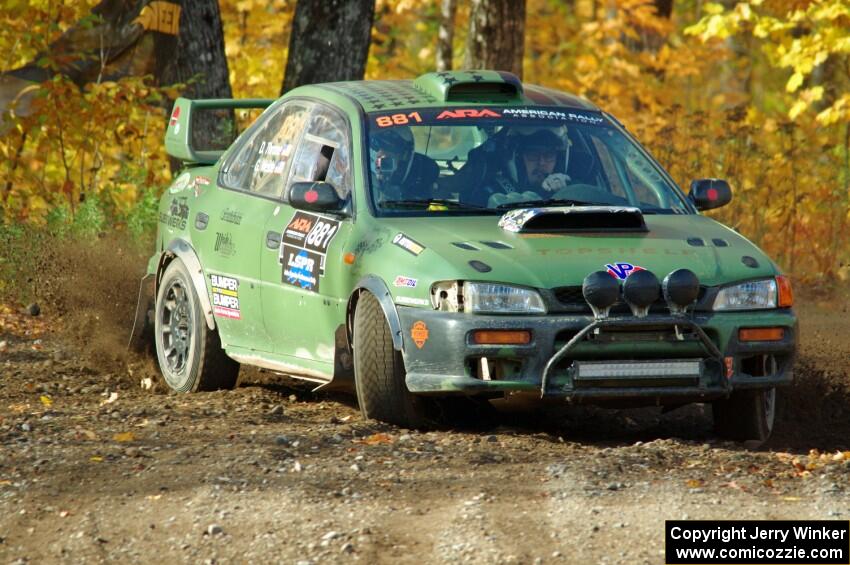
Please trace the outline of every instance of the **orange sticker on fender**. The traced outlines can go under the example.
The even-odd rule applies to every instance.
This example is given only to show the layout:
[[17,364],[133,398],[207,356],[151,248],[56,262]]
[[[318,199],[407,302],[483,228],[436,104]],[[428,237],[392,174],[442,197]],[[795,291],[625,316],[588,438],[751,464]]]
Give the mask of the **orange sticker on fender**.
[[429,337],[429,331],[426,324],[422,321],[417,321],[412,325],[411,332],[411,336],[418,349],[421,349]]

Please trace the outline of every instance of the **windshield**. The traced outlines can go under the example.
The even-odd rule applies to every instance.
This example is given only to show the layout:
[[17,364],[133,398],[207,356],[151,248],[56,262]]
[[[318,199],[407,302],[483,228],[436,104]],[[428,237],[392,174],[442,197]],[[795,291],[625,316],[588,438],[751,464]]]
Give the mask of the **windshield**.
[[577,205],[631,206],[640,208],[644,213],[685,214],[689,208],[679,192],[640,147],[598,112],[553,108],[459,108],[371,113],[368,122],[371,197],[378,214],[416,215],[446,212],[479,214],[500,213],[512,208],[536,206]]

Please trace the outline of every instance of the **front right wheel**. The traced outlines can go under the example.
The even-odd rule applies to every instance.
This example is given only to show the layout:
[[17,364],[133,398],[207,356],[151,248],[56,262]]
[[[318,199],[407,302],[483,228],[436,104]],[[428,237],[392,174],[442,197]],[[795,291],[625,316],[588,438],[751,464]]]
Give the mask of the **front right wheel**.
[[429,422],[426,416],[428,400],[412,394],[406,387],[404,362],[401,353],[394,349],[390,329],[380,304],[374,295],[364,291],[357,303],[354,318],[353,339],[355,382],[358,402],[364,418],[379,420],[409,428],[424,428]]
[[720,437],[741,441],[756,441],[760,443],[766,442],[772,433],[775,418],[776,404],[776,388],[765,389],[747,390],[733,392],[730,398],[713,402],[712,407],[715,431]]

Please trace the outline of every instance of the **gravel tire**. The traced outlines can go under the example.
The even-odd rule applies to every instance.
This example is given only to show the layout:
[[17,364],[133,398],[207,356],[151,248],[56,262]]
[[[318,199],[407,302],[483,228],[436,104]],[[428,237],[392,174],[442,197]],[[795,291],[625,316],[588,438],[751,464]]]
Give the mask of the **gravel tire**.
[[174,259],[165,270],[157,294],[154,313],[154,332],[157,357],[161,372],[168,387],[177,392],[192,392],[231,389],[236,385],[240,365],[225,355],[217,331],[208,328],[189,272],[180,259]]
[[766,442],[770,436],[774,425],[776,406],[776,395],[775,388],[732,392],[730,398],[713,402],[712,407],[715,431],[719,436],[733,440]]
[[416,396],[410,393],[405,384],[405,372],[402,354],[394,349],[389,327],[380,304],[372,294],[364,292],[358,300],[354,317],[354,362],[356,393],[361,412],[365,418],[378,420],[409,428],[421,428],[427,426],[427,399]]

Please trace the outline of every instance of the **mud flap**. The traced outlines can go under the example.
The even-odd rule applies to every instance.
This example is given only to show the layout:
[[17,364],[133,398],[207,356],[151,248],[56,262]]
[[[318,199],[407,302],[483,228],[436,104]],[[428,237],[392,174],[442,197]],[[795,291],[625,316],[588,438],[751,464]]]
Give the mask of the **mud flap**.
[[155,274],[148,274],[141,279],[134,322],[127,349],[139,352],[143,352],[149,345],[153,344],[153,335],[154,327],[153,312],[155,300],[154,294]]
[[354,382],[353,361],[352,352],[348,344],[346,329],[345,325],[341,324],[337,329],[335,333],[335,348],[334,375],[331,381],[324,383],[313,389],[313,392],[324,391],[354,391],[355,387]]

